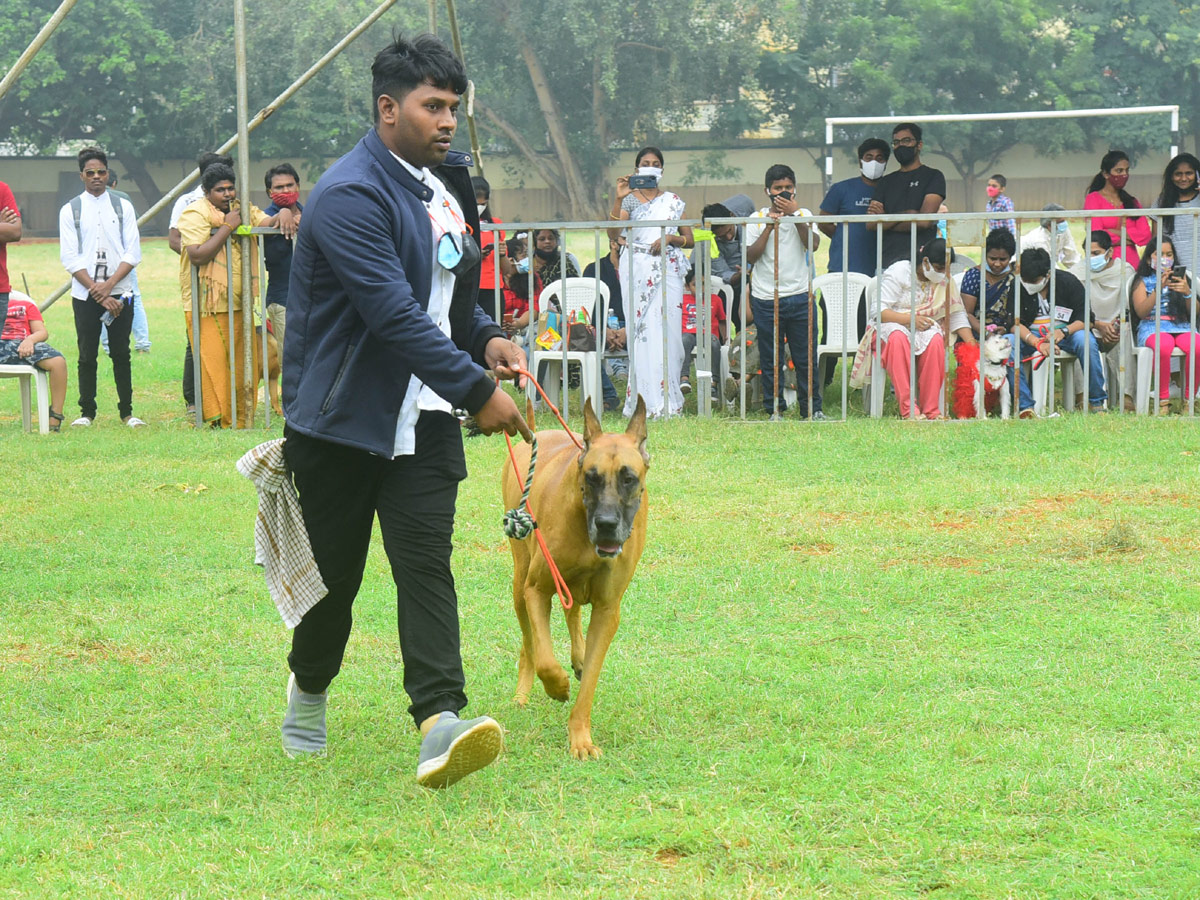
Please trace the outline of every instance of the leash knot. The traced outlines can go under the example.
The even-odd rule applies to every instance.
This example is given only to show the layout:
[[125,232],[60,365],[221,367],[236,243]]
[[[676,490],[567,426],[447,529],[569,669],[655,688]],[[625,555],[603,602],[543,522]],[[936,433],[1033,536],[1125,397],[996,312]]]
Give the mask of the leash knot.
[[529,536],[537,525],[529,511],[517,507],[506,511],[503,517],[503,527],[505,536],[511,539],[522,540]]

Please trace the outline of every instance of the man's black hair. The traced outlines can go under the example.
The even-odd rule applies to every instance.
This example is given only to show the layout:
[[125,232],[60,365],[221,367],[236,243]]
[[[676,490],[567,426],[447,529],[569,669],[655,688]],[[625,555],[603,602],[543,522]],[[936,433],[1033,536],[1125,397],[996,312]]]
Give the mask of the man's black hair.
[[217,184],[223,181],[229,181],[236,184],[236,177],[233,168],[222,163],[213,163],[206,168],[202,177],[202,188],[206,194],[213,189]]
[[372,65],[372,101],[375,122],[379,119],[378,98],[386,94],[399,101],[416,87],[424,83],[462,95],[467,89],[468,82],[461,62],[443,42],[432,34],[423,34],[409,40],[395,34],[392,41],[377,54]]
[[1022,251],[1020,259],[1020,269],[1022,280],[1029,283],[1036,282],[1049,273],[1051,266],[1049,254],[1042,248],[1030,248]]
[[234,161],[230,155],[221,154],[211,151],[204,151],[197,156],[197,167],[202,176],[209,166],[215,163],[221,163],[233,169]]
[[890,159],[891,150],[889,145],[885,140],[878,138],[868,138],[861,143],[857,149],[857,159],[861,160],[868,151],[873,150],[877,150],[882,151],[883,157],[883,161],[886,162]]
[[278,175],[284,175],[291,176],[295,181],[298,187],[300,183],[300,178],[294,167],[289,163],[283,162],[267,170],[264,180],[266,188],[269,192],[274,177]]
[[1105,231],[1101,230],[1091,231],[1090,242],[1098,245],[1105,251],[1110,250],[1113,246],[1113,242],[1111,236]]
[[942,266],[947,264],[947,255],[951,264],[955,259],[954,248],[947,248],[946,241],[940,238],[935,238],[922,246],[918,252],[918,259],[926,258],[935,265]]
[[1003,250],[1010,258],[1016,255],[1016,244],[1014,234],[1006,228],[996,228],[989,232],[985,241],[985,252],[993,250]]
[[714,218],[724,218],[733,216],[732,212],[725,206],[720,203],[712,203],[703,207],[702,212],[702,220],[708,220]]
[[906,130],[910,132],[917,143],[921,142],[923,138],[923,133],[921,127],[915,123],[906,122],[897,124],[893,129],[892,133],[893,137],[898,133]]
[[764,181],[764,185],[767,189],[775,182],[786,178],[791,180],[794,186],[796,182],[795,174],[792,168],[784,164],[774,164],[766,172]]
[[93,146],[82,149],[78,154],[78,163],[80,172],[84,171],[88,162],[92,160],[97,160],[101,162],[107,170],[108,164],[108,159],[106,154],[98,147]]

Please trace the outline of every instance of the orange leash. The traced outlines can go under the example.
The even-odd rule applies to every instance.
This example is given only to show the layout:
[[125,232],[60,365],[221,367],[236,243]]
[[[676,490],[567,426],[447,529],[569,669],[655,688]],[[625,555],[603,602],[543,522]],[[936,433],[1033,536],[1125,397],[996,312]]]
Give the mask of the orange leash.
[[[569,587],[553,559],[529,504],[528,498],[537,459],[537,439],[533,437],[530,466],[527,481],[522,478],[516,462],[510,437],[506,431],[505,438],[514,474],[522,491],[522,498],[517,509],[508,511],[505,516],[505,532],[510,538],[521,539],[528,536],[530,529],[534,535],[549,569],[564,611],[571,609],[574,603]],[[515,368],[516,373],[524,376],[532,383],[581,452],[585,448],[568,426],[560,412],[549,399],[535,377],[525,369]],[[529,528],[522,534],[513,531],[522,524]],[[525,517],[520,514],[520,505],[525,507]]]

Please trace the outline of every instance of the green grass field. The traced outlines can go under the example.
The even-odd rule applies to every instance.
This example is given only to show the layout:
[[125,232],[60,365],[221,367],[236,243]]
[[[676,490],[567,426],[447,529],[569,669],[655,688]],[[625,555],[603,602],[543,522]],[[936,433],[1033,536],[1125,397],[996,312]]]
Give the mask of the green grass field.
[[[469,477],[460,493],[455,557],[471,713],[492,713],[506,727],[506,752],[494,766],[439,794],[415,786],[417,737],[405,711],[390,572],[376,539],[343,672],[330,693],[330,756],[298,765],[279,746],[289,638],[251,561],[255,492],[232,468],[239,454],[271,433],[195,431],[184,422],[178,384],[183,328],[173,297],[174,255],[159,241],[147,243],[143,279],[155,349],[134,359],[135,409],[151,426],[135,432],[117,427],[110,371],[101,362],[101,415],[93,429],[43,437],[21,433],[15,384],[0,381],[4,514],[0,537],[0,898],[519,897],[658,898],[1196,898],[1200,889],[1200,433],[1189,419],[1067,416],[1048,421],[924,424],[859,419],[824,425],[684,419],[651,425],[650,537],[602,677],[592,723],[602,760],[580,764],[566,755],[566,708],[535,692],[526,711],[512,706],[519,632],[511,607],[509,554],[500,527],[501,439],[468,440]],[[54,244],[13,247],[9,267],[42,297],[60,281]],[[75,357],[68,305],[50,310],[51,338]],[[557,613],[552,624],[561,660],[567,660],[566,629]]]

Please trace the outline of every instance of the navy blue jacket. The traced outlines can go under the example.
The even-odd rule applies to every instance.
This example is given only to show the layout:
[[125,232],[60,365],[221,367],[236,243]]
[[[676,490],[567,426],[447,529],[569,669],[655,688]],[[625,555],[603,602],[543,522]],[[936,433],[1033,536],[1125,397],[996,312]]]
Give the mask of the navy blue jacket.
[[[450,308],[451,338],[447,338],[426,313],[432,280],[432,230],[424,202],[433,194],[393,157],[374,130],[325,172],[310,195],[295,244],[288,295],[288,324],[283,363],[283,404],[288,426],[304,434],[392,458],[398,414],[412,374],[456,407],[477,413],[496,389],[482,368],[487,341],[504,334],[477,304],[478,268],[458,276]],[[437,174],[474,213],[466,154],[451,152]]]

